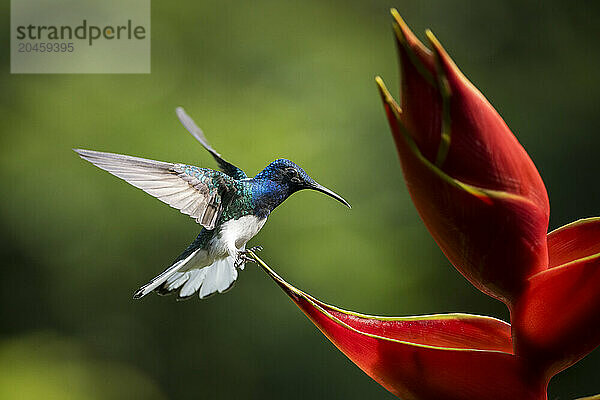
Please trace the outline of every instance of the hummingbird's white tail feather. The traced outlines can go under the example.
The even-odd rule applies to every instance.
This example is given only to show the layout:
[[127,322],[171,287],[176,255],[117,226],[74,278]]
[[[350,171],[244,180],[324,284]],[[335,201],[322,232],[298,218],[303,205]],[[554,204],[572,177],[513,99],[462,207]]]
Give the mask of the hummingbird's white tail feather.
[[187,257],[176,262],[160,274],[155,277],[145,285],[141,287],[134,293],[133,298],[136,299],[143,297],[164,283],[170,278],[177,274],[180,269],[189,261],[193,258],[197,251],[193,251],[195,252],[190,253]]
[[[210,266],[203,269],[207,271],[200,288],[199,295],[200,298],[204,298],[216,292],[222,293],[231,288],[237,278],[238,274],[236,267],[234,266],[235,260],[231,256],[216,261]],[[180,292],[180,296],[183,297],[183,296]]]
[[[229,256],[215,261],[209,266],[184,270],[175,271],[159,285],[151,289],[162,295],[166,295],[179,291],[178,299],[182,299],[188,298],[198,292],[201,299],[205,298],[215,293],[223,293],[232,287],[237,278],[238,274],[234,257]],[[181,264],[177,267],[180,269],[190,268]]]

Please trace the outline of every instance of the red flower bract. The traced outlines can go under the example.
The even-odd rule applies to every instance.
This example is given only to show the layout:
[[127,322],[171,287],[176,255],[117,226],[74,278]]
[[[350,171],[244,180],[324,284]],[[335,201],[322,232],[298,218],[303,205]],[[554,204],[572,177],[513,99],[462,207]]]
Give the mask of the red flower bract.
[[515,350],[537,364],[538,368],[547,374],[548,378],[573,364],[594,349],[600,342],[600,218],[591,218],[575,222],[550,233],[548,237],[550,268],[531,277],[527,282],[526,288],[516,303],[512,318],[516,343]]
[[252,253],[254,258],[322,332],[362,370],[391,392],[406,400],[441,399],[520,399],[545,400],[548,381],[557,373],[578,361],[600,344],[600,218],[581,220],[547,234],[549,207],[545,187],[533,163],[499,115],[483,96],[461,73],[430,31],[426,33],[433,51],[424,48],[397,13],[393,10],[402,74],[402,108],[397,104],[378,76],[377,82],[411,197],[426,226],[446,256],[469,281],[485,293],[504,301],[511,311],[512,326],[492,318],[463,314],[455,314],[397,318],[375,317],[342,310],[324,303],[288,284]]
[[393,12],[402,71],[402,107],[398,106],[385,88],[381,79],[376,79],[381,91],[411,197],[430,232],[445,254],[457,269],[479,289],[510,304],[520,292],[525,278],[545,269],[547,264],[546,237],[549,209],[545,187],[532,161],[498,114],[485,98],[460,72],[430,31],[427,35],[434,52],[425,48],[412,33],[397,13]]
[[419,399],[477,400],[532,399],[545,399],[545,383],[537,376],[531,376],[520,358],[513,355],[510,325],[492,318],[465,314],[448,314],[400,318],[393,318],[369,316],[343,310],[323,303],[289,284],[281,278],[260,259],[252,255],[261,267],[268,273],[333,344],[366,373],[392,393],[406,400]]

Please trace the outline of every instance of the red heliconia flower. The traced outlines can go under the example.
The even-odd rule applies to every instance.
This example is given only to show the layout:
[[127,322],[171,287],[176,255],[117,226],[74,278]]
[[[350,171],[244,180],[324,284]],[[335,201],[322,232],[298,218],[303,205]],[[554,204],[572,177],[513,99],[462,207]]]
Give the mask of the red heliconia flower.
[[376,79],[395,141],[409,192],[420,215],[439,246],[458,271],[483,292],[502,301],[510,308],[512,325],[492,318],[465,314],[455,314],[394,318],[368,316],[342,310],[323,303],[287,283],[255,256],[256,260],[324,334],[361,369],[391,392],[406,400],[441,399],[526,399],[545,400],[548,382],[555,374],[575,363],[600,344],[600,218],[580,220],[547,234],[549,207],[545,186],[534,164],[497,112],[483,96],[463,75],[430,31],[426,32],[432,49],[427,49],[411,32],[396,11],[392,11],[402,73],[401,107],[395,102],[380,78]]

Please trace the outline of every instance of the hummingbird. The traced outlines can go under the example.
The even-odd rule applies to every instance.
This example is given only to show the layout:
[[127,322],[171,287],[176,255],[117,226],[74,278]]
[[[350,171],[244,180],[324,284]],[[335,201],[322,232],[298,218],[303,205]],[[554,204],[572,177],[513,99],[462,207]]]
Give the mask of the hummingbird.
[[334,198],[349,208],[350,204],[339,195],[316,182],[298,165],[288,159],[276,159],[251,179],[244,171],[227,161],[209,144],[202,131],[182,108],[178,107],[175,112],[182,124],[216,160],[220,171],[181,163],[164,162],[125,155],[80,149],[73,149],[83,159],[140,189],[194,219],[203,227],[193,242],[161,273],[139,288],[133,295],[134,299],[139,299],[154,291],[161,295],[178,292],[178,299],[190,298],[197,292],[201,299],[216,293],[223,293],[233,286],[238,276],[238,270],[243,270],[246,262],[251,261],[248,252],[261,250],[260,245],[246,251],[246,245],[262,228],[271,212],[292,194],[303,189],[316,190]]

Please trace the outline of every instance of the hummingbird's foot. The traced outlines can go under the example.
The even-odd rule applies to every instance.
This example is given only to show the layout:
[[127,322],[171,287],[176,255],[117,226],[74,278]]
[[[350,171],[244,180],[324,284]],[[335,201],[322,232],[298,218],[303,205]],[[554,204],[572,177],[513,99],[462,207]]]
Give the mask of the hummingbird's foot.
[[262,246],[253,246],[255,247],[241,251],[238,252],[238,255],[235,263],[235,267],[238,268],[243,268],[243,265],[247,262],[249,262],[256,263],[256,262],[253,257],[252,257],[248,254],[251,252],[255,252],[262,251]]
[[245,263],[248,262],[256,262],[253,258],[248,255],[246,251],[240,251],[235,262],[234,266],[237,268],[243,269]]

